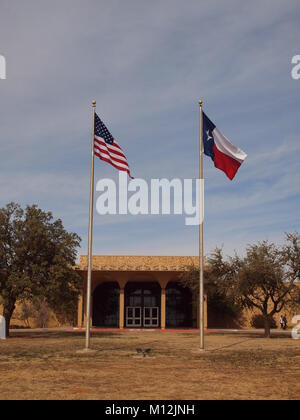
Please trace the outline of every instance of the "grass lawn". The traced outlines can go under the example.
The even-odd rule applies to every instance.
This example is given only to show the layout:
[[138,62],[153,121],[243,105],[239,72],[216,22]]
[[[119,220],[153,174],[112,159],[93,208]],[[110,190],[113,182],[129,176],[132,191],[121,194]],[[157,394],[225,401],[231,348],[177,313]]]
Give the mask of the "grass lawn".
[[[98,352],[89,357],[75,353],[84,347],[84,334],[60,332],[15,334],[8,340],[0,342],[0,399],[107,399],[111,400],[126,399],[290,399],[299,399],[300,369],[300,341],[289,338],[276,338],[268,340],[255,335],[217,335],[209,334],[206,338],[207,351],[203,354],[195,354],[191,351],[199,346],[199,338],[197,334],[162,333],[157,332],[100,333],[93,336],[92,345]],[[152,351],[150,356],[145,358],[137,357],[136,347],[150,347]]]

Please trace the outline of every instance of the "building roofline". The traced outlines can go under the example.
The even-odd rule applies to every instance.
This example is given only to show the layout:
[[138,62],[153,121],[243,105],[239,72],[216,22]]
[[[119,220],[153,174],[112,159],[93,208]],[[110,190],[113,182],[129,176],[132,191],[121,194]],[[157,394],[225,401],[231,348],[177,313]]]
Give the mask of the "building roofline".
[[[92,261],[93,271],[185,271],[189,265],[199,267],[199,257],[195,256],[100,256],[94,255]],[[80,255],[80,262],[76,269],[86,272],[88,264],[88,255]]]

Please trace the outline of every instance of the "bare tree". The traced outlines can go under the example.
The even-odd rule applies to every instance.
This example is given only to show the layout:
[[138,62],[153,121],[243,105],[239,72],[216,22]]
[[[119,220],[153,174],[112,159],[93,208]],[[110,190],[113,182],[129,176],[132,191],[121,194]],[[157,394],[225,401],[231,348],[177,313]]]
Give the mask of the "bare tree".
[[265,330],[265,336],[270,338],[271,332],[271,325],[272,319],[275,314],[280,312],[289,305],[298,303],[299,293],[296,283],[299,279],[300,265],[300,237],[298,233],[286,235],[286,244],[282,247],[278,247],[274,244],[266,241],[253,245],[247,246],[246,257],[242,259],[237,256],[231,259],[232,271],[232,276],[231,281],[236,294],[239,298],[243,306],[252,309],[256,308],[263,315]]
[[[233,315],[241,307],[259,311],[263,318],[266,337],[270,337],[272,321],[275,314],[290,306],[298,305],[300,296],[299,289],[296,285],[300,278],[300,236],[297,232],[286,234],[286,245],[280,246],[264,241],[247,247],[245,258],[236,255],[225,260],[221,249],[217,248],[208,259],[205,270],[205,281],[209,296],[214,296],[233,309]],[[181,281],[193,290],[198,292],[199,276],[199,268],[190,265],[182,276]]]

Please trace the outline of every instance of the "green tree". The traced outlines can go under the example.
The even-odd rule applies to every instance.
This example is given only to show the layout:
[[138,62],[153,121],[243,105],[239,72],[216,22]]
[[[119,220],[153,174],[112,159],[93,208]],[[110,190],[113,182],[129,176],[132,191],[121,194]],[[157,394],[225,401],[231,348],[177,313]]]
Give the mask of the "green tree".
[[80,243],[80,237],[74,233],[68,233],[64,228],[60,219],[54,220],[51,212],[44,212],[35,205],[27,206],[25,210],[15,203],[11,203],[0,209],[0,292],[3,308],[3,315],[6,319],[7,337],[9,333],[9,326],[17,301],[31,301],[37,297],[43,298],[51,308],[56,309],[68,302],[73,302],[77,300],[81,282],[80,275],[73,269],[76,259],[76,250]]

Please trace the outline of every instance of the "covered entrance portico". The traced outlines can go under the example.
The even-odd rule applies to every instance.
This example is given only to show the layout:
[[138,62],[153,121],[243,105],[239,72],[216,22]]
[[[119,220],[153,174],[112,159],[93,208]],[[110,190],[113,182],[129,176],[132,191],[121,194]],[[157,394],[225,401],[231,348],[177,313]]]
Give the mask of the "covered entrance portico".
[[[197,297],[193,296],[189,289],[184,288],[180,283],[180,275],[187,266],[197,262],[197,257],[125,257],[121,256],[113,257],[93,256],[91,321],[92,327],[135,328],[194,328],[199,325],[198,306]],[[83,278],[83,287],[78,306],[78,327],[83,328],[86,323],[86,302],[87,256],[82,256],[78,268]],[[205,319],[207,310],[205,300]]]

